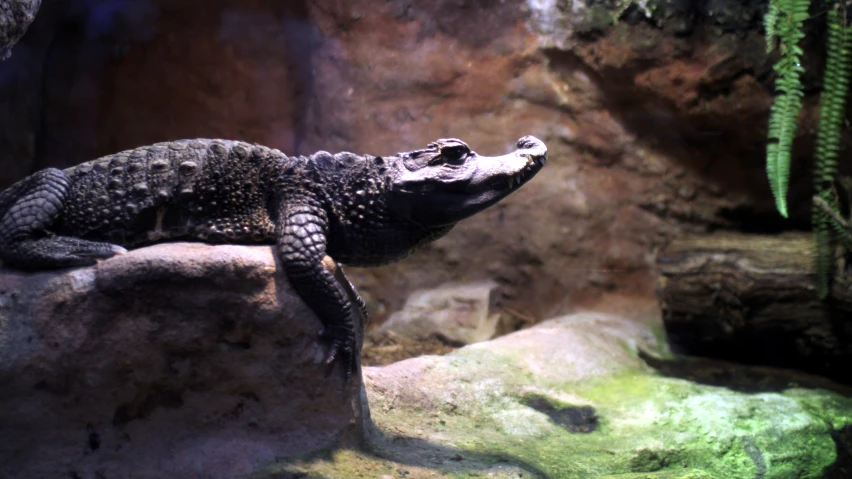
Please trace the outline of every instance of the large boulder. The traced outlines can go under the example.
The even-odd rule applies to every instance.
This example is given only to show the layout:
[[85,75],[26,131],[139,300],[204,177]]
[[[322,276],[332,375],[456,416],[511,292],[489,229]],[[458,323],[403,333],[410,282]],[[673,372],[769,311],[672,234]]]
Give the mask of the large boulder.
[[213,246],[199,244],[165,244],[137,250],[87,268],[41,273],[1,272],[0,277],[0,478],[68,477],[73,478],[228,478],[247,473],[274,459],[304,454],[320,448],[359,441],[362,400],[360,374],[346,387],[340,367],[329,369],[321,361],[326,351],[318,339],[319,321],[290,288],[269,247]]
[[[687,368],[676,376],[655,328],[625,318],[595,313],[584,313],[555,319],[492,341],[470,345],[446,356],[424,356],[381,367],[365,367],[364,374],[374,427],[368,428],[368,452],[337,450],[309,461],[283,462],[259,472],[252,478],[308,477],[321,478],[380,477],[433,478],[437,477],[663,479],[844,478],[849,477],[852,422],[852,399],[822,388],[843,389],[827,381],[801,376],[783,381],[764,382],[754,373],[749,391],[740,383],[725,387],[702,384],[694,380],[709,378]],[[716,381],[730,372],[715,365]]]

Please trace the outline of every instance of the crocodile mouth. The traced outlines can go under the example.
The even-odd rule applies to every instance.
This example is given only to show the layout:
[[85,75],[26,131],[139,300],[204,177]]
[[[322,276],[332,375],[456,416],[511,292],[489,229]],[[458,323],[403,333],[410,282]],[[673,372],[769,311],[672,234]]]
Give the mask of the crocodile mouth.
[[508,175],[506,182],[509,190],[517,187],[523,184],[534,176],[545,164],[547,160],[546,155],[541,156],[526,156],[526,163],[517,173]]

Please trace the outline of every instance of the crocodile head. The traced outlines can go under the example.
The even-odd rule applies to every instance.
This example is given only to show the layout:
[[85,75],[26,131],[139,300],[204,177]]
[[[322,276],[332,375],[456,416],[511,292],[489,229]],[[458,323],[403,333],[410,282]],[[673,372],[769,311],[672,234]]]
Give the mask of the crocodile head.
[[518,140],[516,150],[506,155],[494,157],[482,156],[471,150],[467,144],[457,139],[442,139],[432,143],[425,149],[399,154],[391,173],[389,208],[398,215],[423,226],[438,227],[450,225],[484,210],[507,196],[532,178],[542,168],[546,161],[547,148],[541,140],[531,136],[526,136]]

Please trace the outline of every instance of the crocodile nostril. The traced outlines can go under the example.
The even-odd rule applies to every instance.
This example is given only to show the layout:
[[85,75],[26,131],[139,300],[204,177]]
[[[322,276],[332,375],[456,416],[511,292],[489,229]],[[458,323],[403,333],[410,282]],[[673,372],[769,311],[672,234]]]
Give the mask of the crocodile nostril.
[[533,150],[537,153],[540,154],[546,151],[546,147],[542,141],[535,137],[530,135],[528,135],[519,139],[517,143],[517,148],[524,150]]

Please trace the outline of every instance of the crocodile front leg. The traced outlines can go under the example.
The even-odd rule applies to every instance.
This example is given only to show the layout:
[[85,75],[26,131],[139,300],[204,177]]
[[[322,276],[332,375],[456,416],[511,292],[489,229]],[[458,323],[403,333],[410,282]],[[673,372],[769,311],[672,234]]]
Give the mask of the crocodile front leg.
[[337,280],[333,271],[325,265],[328,223],[325,211],[318,206],[284,204],[279,207],[278,236],[278,252],[289,281],[294,289],[315,313],[323,324],[324,328],[323,335],[331,342],[325,363],[330,364],[337,360],[343,364],[347,384],[357,367],[355,355],[357,351],[355,326],[352,316],[354,306],[345,289]]

